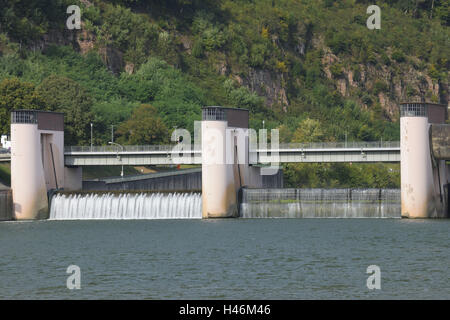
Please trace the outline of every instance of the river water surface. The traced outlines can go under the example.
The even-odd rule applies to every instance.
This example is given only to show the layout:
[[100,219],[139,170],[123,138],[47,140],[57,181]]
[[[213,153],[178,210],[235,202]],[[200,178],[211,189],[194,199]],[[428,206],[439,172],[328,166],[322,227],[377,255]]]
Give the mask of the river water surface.
[[[363,219],[220,219],[212,220],[33,221],[27,222],[0,222],[0,299],[348,299],[450,299],[450,263],[449,220]],[[81,290],[70,290],[66,288],[67,267],[74,264],[81,268]],[[381,290],[369,290],[366,285],[367,277],[366,270],[369,265],[378,265],[381,270]]]

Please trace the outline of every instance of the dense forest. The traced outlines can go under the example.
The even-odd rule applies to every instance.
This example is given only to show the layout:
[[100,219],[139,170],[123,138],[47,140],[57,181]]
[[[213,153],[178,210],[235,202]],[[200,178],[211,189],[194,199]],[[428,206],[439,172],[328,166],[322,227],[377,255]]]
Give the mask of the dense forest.
[[[108,144],[113,126],[117,142],[128,144],[163,144],[169,142],[170,132],[175,128],[186,128],[192,132],[193,121],[201,119],[201,105],[219,105],[250,109],[251,115],[251,128],[261,129],[263,120],[267,129],[279,128],[281,142],[399,140],[399,120],[398,103],[404,101],[424,101],[447,104],[449,100],[450,56],[450,0],[219,0],[152,0],[88,0],[0,0],[0,130],[3,135],[9,131],[9,114],[12,109],[39,109],[65,112],[66,127],[65,145],[88,145],[90,138],[90,123],[94,123],[94,144]],[[399,165],[379,164],[289,164],[284,167],[286,185],[301,187],[397,187],[399,183]],[[381,30],[369,30],[366,25],[368,5],[377,4],[381,9]],[[81,29],[68,30],[66,22],[70,14],[65,11],[72,3],[81,7]]]

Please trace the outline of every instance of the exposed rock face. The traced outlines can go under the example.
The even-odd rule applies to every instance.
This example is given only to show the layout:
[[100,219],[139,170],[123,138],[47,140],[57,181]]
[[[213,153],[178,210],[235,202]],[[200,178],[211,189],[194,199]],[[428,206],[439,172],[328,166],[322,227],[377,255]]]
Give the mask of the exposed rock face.
[[95,37],[90,33],[83,29],[78,33],[77,40],[77,41],[81,54],[85,54],[94,48],[95,41]]
[[298,37],[298,40],[296,45],[294,49],[296,53],[302,56],[304,56],[306,51],[306,41],[300,37]]
[[[311,37],[305,25],[298,31],[300,35],[290,49],[296,55],[304,57],[308,49],[312,47],[323,49],[322,64],[322,70],[325,76],[333,82],[337,91],[344,97],[358,98],[363,108],[370,108],[375,104],[379,103],[387,117],[394,121],[398,116],[398,103],[405,101],[420,101],[448,103],[450,97],[449,80],[441,82],[434,80],[427,74],[427,70],[423,70],[412,66],[420,64],[417,58],[414,63],[397,63],[393,60],[390,66],[371,63],[348,66],[345,59],[338,57],[326,46],[320,35]],[[287,93],[288,82],[293,81],[300,85],[298,78],[289,78],[287,73],[278,72],[262,69],[251,69],[244,75],[235,71],[235,66],[229,61],[225,52],[215,52],[214,58],[210,61],[218,74],[234,78],[240,85],[245,86],[258,95],[265,97],[265,104],[270,107],[279,104],[285,111],[289,104]],[[134,64],[124,61],[122,51],[110,46],[99,48],[94,35],[83,28],[79,30],[51,31],[33,44],[31,49],[43,51],[51,44],[64,45],[71,45],[81,53],[85,54],[91,50],[97,50],[106,65],[114,74],[118,74],[122,71],[132,74],[136,68]],[[176,38],[179,39],[180,49],[191,55],[193,40],[191,36],[175,33]],[[342,68],[342,73],[337,73],[331,66],[340,64],[338,71]],[[81,0],[87,5],[92,5],[88,0]],[[272,40],[279,45],[276,37],[272,36]],[[366,99],[369,93],[371,98]],[[386,54],[391,54],[389,49]]]
[[289,100],[288,102],[286,91],[284,87],[284,81],[283,74],[276,73],[272,73],[266,70],[262,70],[250,69],[248,73],[245,78],[241,81],[243,85],[247,86],[251,91],[256,93],[266,98],[266,105],[271,106],[275,104],[279,104],[285,108],[289,105]]
[[107,66],[109,70],[113,72],[115,74],[119,74],[122,70],[124,68],[123,53],[119,50],[113,47],[109,46],[105,47],[107,48],[101,48],[99,49],[99,53],[102,58],[102,59]]
[[193,41],[192,41],[190,37],[186,36],[180,36],[179,38],[182,45],[183,49],[187,51],[188,54],[191,54],[192,52]]
[[77,41],[79,30],[70,30],[64,29],[64,31],[62,32],[54,30],[51,30],[47,33],[43,35],[41,39],[37,40],[30,44],[30,49],[37,51],[43,51],[51,45],[65,45],[63,46],[72,45],[75,49],[79,49]]
[[[347,97],[352,95],[352,90],[357,89],[363,94],[368,92],[375,94],[379,99],[371,103],[379,102],[386,115],[392,120],[398,117],[398,103],[405,101],[424,101],[431,102],[448,101],[449,96],[448,84],[443,84],[433,80],[423,71],[417,70],[409,65],[399,65],[399,68],[392,68],[385,65],[359,64],[357,80],[355,76],[355,71],[344,68],[342,76],[334,79],[329,67],[336,63],[341,63],[340,59],[329,51],[325,51],[322,61],[324,73],[328,79],[335,81],[336,88],[341,95]],[[361,104],[367,107],[371,107],[367,105],[361,100]]]
[[132,63],[126,63],[125,68],[125,72],[129,73],[127,74],[132,74],[134,71],[135,65]]

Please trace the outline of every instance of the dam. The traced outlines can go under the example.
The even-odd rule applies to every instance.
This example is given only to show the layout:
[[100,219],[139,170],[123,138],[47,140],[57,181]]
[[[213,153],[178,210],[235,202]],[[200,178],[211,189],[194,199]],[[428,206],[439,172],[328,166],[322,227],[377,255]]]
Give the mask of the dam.
[[112,193],[100,194],[91,193],[85,194],[71,194],[67,195],[62,193],[55,195],[52,199],[52,203],[49,218],[51,220],[129,220],[152,219],[201,219],[201,195],[198,193],[170,193],[166,194],[158,193],[134,193],[110,194]]
[[[64,114],[31,110],[16,110],[11,113],[12,152],[10,156],[11,166],[12,218],[17,220],[40,219],[151,219],[261,217],[380,217],[437,218],[448,217],[448,195],[450,147],[448,139],[450,128],[445,122],[448,117],[447,106],[427,103],[402,103],[400,107],[401,142],[382,142],[320,143],[283,145],[278,143],[278,131],[272,130],[269,144],[266,130],[260,130],[259,135],[249,127],[249,114],[247,110],[216,106],[204,107],[202,111],[202,121],[195,124],[194,140],[186,130],[176,130],[172,136],[173,146],[118,146],[64,147]],[[370,189],[364,190],[351,189],[319,190],[283,189],[280,164],[295,162],[401,162],[401,190]],[[186,172],[163,173],[155,176],[125,177],[86,182],[82,182],[82,167],[92,165],[155,165],[193,164],[202,166]],[[3,196],[7,207],[8,196]]]
[[[240,218],[400,218],[400,190],[394,189],[249,189],[243,188],[241,192],[241,199],[238,210]],[[202,219],[202,202],[201,193],[197,192],[149,193],[140,192],[130,193],[106,193],[57,193],[52,198],[49,220],[130,220],[163,219]]]

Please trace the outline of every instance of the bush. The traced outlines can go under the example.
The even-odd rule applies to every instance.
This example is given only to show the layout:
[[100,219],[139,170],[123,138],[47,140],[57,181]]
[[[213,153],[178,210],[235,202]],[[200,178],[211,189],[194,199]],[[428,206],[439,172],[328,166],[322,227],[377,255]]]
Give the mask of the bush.
[[192,50],[192,55],[197,58],[202,58],[204,54],[204,48],[201,40],[197,39],[198,40],[195,40]]
[[404,54],[401,50],[397,49],[393,51],[392,55],[392,59],[393,59],[398,62],[401,63],[406,61],[406,58]]
[[338,78],[342,76],[343,74],[343,65],[339,63],[335,63],[330,66],[330,71],[332,75],[334,78]]
[[387,83],[383,81],[378,80],[374,82],[373,91],[376,96],[377,95],[381,92],[388,92],[389,88]]

